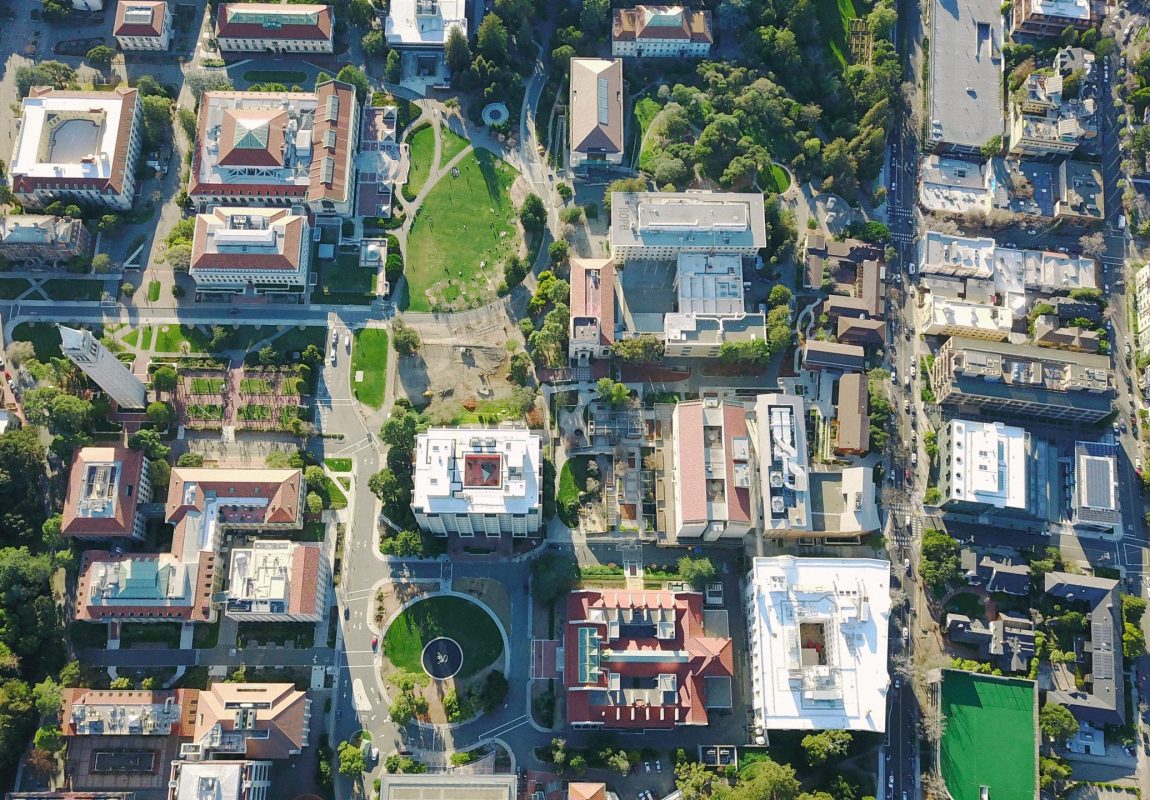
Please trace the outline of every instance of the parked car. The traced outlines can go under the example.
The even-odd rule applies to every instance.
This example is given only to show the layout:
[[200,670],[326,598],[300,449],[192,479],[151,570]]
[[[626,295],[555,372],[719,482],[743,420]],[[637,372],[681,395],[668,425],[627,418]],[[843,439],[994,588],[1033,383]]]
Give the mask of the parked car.
[[644,767],[645,773],[649,774],[652,770],[651,763],[650,761],[645,761],[644,763]]
[[661,760],[656,760],[655,764],[656,772],[661,774],[662,769],[661,766]]

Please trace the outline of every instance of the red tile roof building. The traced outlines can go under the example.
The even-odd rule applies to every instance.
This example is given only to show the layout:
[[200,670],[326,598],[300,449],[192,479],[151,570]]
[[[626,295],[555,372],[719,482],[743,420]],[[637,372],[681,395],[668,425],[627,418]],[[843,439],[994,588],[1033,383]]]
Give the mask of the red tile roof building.
[[[574,726],[637,729],[669,729],[681,725],[708,725],[708,708],[731,708],[734,645],[726,633],[726,612],[720,610],[715,620],[705,620],[702,595],[695,592],[609,590],[581,590],[569,594],[565,632],[565,685],[568,723]],[[722,636],[706,628],[707,621],[721,622]]]
[[118,4],[113,32],[118,46],[123,50],[154,50],[165,51],[169,48],[172,26],[172,16],[169,4],[163,0],[122,0]]
[[208,213],[196,215],[189,273],[200,291],[243,293],[251,288],[256,294],[277,291],[302,291],[307,281],[311,252],[310,226],[306,216],[293,213],[287,208],[216,207]]
[[334,45],[334,19],[331,6],[315,4],[239,3],[219,4],[217,15],[217,38],[221,52],[309,52],[332,53]]
[[237,469],[175,468],[171,473],[165,519],[174,525],[172,549],[167,553],[121,554],[98,550],[86,551],[81,563],[74,617],[80,621],[130,620],[135,621],[213,621],[217,615],[211,597],[218,588],[217,562],[222,529],[298,529],[302,524],[304,477],[299,469]]
[[667,520],[667,530],[677,539],[708,541],[729,537],[741,538],[753,527],[751,444],[747,429],[745,404],[737,400],[721,401],[716,398],[705,398],[697,401],[680,402],[675,407],[672,418],[670,478],[673,486],[667,510],[674,512],[674,520]]
[[123,690],[100,690],[80,688],[64,688],[62,692],[62,718],[61,729],[64,736],[165,736],[190,737],[194,729],[200,691],[196,689],[149,691]]
[[8,172],[10,188],[24,209],[41,209],[57,200],[121,210],[131,208],[136,188],[136,166],[142,143],[142,108],[137,89],[121,87],[112,92],[59,90],[48,87],[34,87],[23,101],[21,122]]
[[615,338],[615,269],[612,259],[588,259],[574,258],[570,260],[571,278],[570,304],[569,357],[571,361],[584,364],[593,359],[609,359]]
[[[214,205],[275,207],[305,205],[315,214],[352,215],[356,182],[354,158],[358,143],[360,110],[354,87],[338,81],[325,81],[312,92],[206,92],[201,100],[196,147],[193,154],[188,193],[202,213]],[[276,8],[297,9],[303,6],[285,5]]]
[[640,6],[630,9],[614,9],[612,29],[612,55],[619,56],[690,58],[701,58],[707,56],[713,44],[712,16],[710,11],[688,9],[681,6]]
[[77,449],[73,458],[61,522],[61,536],[86,539],[143,539],[146,521],[137,506],[151,500],[150,462],[141,451],[122,447],[87,447]]
[[311,702],[306,693],[298,690],[291,683],[233,683],[219,682],[200,694],[192,745],[184,745],[185,754],[193,757],[217,759],[221,758],[282,759],[299,754],[308,744]]

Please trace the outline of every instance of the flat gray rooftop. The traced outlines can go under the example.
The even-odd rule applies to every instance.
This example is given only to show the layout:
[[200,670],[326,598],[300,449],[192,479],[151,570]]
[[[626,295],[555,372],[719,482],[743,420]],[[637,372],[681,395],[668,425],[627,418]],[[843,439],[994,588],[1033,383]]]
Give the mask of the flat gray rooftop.
[[931,117],[929,124],[931,141],[939,141],[968,149],[978,149],[994,136],[1004,134],[1002,87],[1003,73],[1002,44],[1003,39],[1001,1],[991,0],[934,0],[930,38]]

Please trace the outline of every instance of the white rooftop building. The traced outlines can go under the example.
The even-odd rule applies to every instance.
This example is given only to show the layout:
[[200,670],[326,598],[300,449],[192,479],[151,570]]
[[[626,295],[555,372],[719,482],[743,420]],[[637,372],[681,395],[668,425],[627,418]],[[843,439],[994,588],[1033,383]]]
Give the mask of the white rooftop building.
[[746,313],[743,286],[742,256],[733,254],[708,254],[682,251],[677,258],[677,311],[664,315],[665,354],[669,357],[717,357],[724,342],[766,338],[765,315]]
[[468,23],[466,15],[466,0],[391,0],[385,27],[385,37],[389,47],[399,49],[442,49],[453,29],[458,29],[466,38],[468,34]]
[[131,208],[136,185],[135,171],[142,140],[142,112],[137,89],[123,88],[110,92],[88,92],[35,87],[22,103],[22,114],[8,171],[11,188],[20,204],[27,208],[42,208],[56,199],[123,210]]
[[810,470],[806,436],[806,417],[804,399],[798,395],[763,394],[755,398],[753,413],[747,417],[748,434],[753,443],[758,463],[758,491],[753,511],[762,518],[760,529],[767,537],[782,535],[788,532],[803,532],[812,530]]
[[271,761],[224,761],[220,760],[192,761],[177,759],[172,761],[167,800],[265,800],[271,783]]
[[638,259],[672,259],[684,252],[754,256],[766,243],[766,233],[763,195],[759,193],[715,193],[707,191],[673,192],[612,193],[610,243],[612,254],[617,260]]
[[939,431],[940,473],[939,487],[943,496],[942,505],[947,507],[981,509],[1010,509],[1024,511],[1027,507],[1027,435],[1024,429],[997,422],[985,422],[953,418]]
[[975,163],[960,159],[931,154],[923,158],[920,167],[919,202],[926,210],[952,214],[967,214],[977,212],[989,212],[992,208],[994,194],[989,184],[990,171],[985,163]]
[[967,302],[931,292],[926,292],[918,309],[918,332],[930,335],[958,335],[1004,342],[1009,337],[1013,325],[1014,315],[1012,308],[987,303]]
[[225,610],[228,616],[241,621],[269,621],[320,622],[325,612],[329,572],[320,544],[256,539],[246,548],[236,548],[231,551],[230,573]]
[[881,559],[755,557],[746,588],[745,606],[752,671],[752,703],[755,726],[767,730],[860,730],[880,733],[886,730],[886,699],[889,681],[887,669],[890,602],[890,562]]
[[420,528],[430,533],[443,536],[452,533],[465,537],[480,535],[524,537],[537,534],[540,530],[542,510],[541,479],[541,435],[526,429],[433,428],[416,436],[412,508]]

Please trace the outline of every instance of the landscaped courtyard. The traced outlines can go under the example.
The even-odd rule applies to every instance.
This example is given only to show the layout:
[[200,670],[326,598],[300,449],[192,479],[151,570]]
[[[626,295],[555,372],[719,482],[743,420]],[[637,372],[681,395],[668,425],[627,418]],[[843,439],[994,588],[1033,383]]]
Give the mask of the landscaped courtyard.
[[520,253],[522,240],[510,191],[518,172],[489,151],[479,149],[459,161],[457,178],[449,174],[442,177],[425,199],[412,226],[408,241],[405,275],[408,287],[408,308],[413,311],[461,310],[493,300],[503,277],[503,266],[512,256]]
[[503,653],[503,639],[498,626],[489,614],[476,603],[461,597],[440,595],[421,600],[408,607],[387,628],[382,641],[383,653],[397,669],[420,674],[424,674],[423,657],[425,647],[434,640],[444,638],[455,641],[462,652],[462,663],[455,677],[463,679],[473,676],[494,663]]

